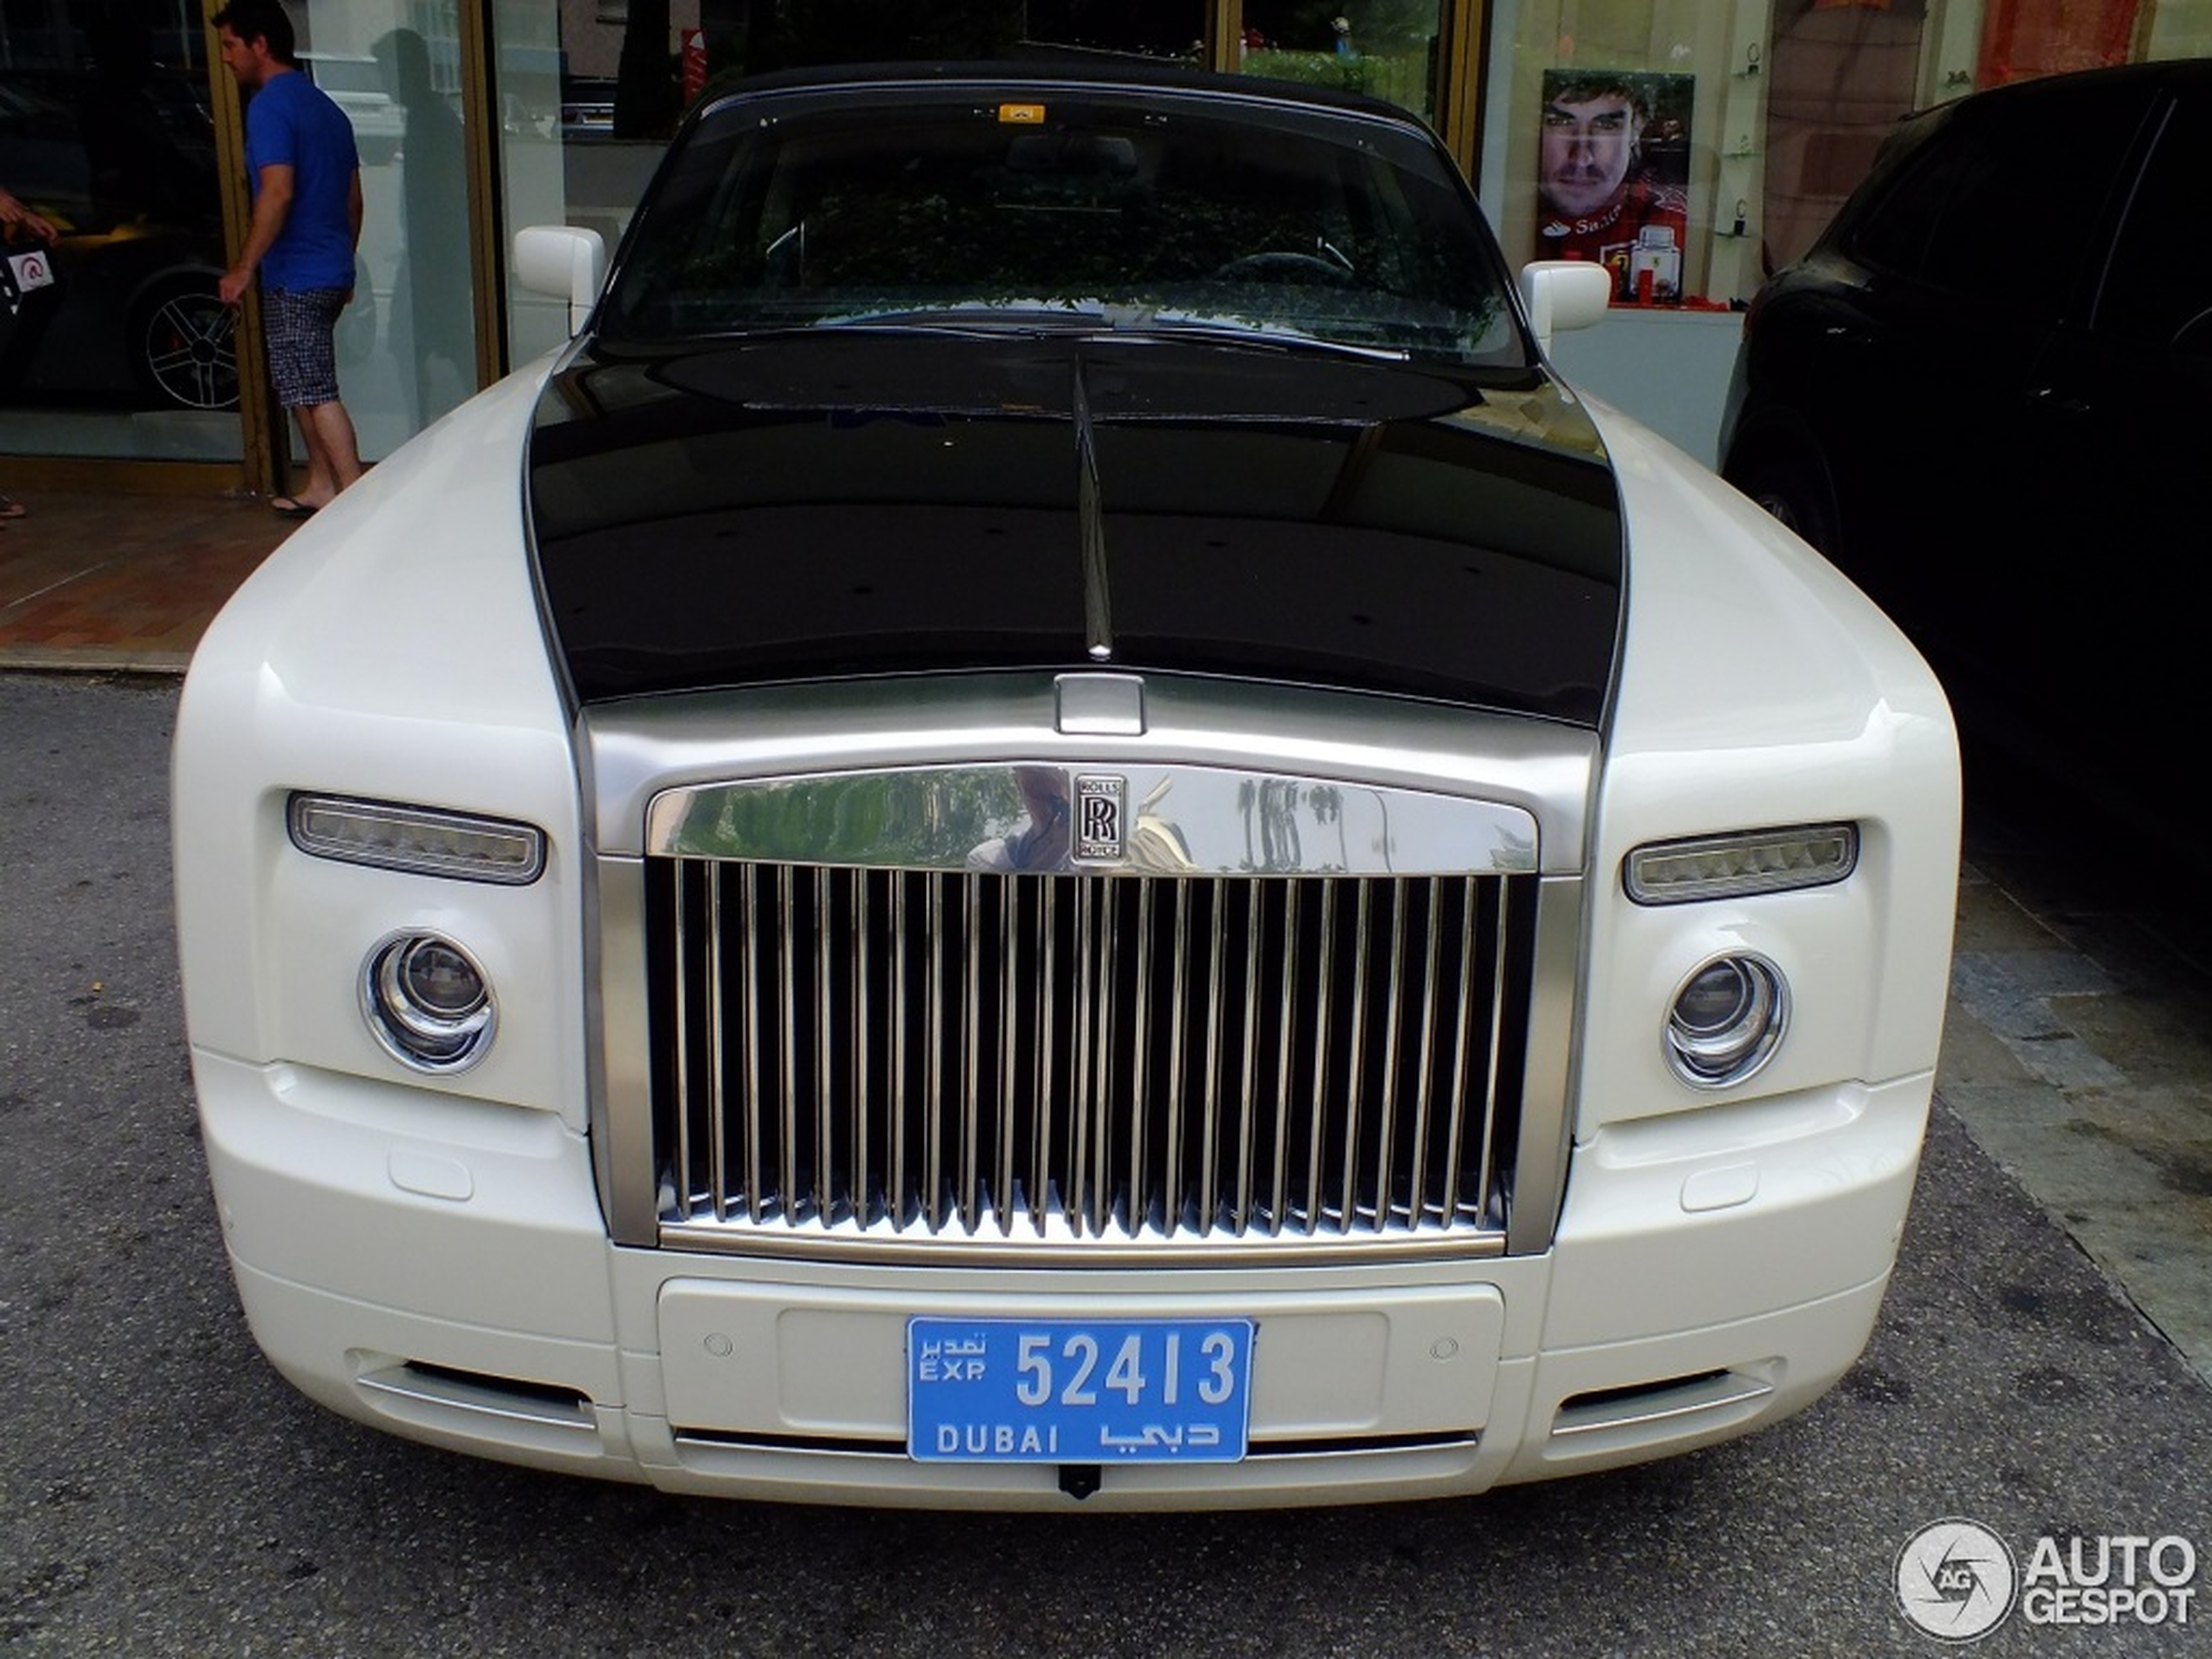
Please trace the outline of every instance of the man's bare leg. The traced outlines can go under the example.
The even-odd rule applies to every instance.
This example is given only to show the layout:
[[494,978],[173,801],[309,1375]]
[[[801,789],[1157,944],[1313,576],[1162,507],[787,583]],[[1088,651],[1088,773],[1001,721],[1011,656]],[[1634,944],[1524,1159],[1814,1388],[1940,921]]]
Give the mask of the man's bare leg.
[[341,490],[358,480],[362,473],[355,430],[341,401],[334,401],[321,404],[299,407],[293,411],[307,449],[307,475],[305,485],[291,497],[303,506],[319,508],[327,504]]

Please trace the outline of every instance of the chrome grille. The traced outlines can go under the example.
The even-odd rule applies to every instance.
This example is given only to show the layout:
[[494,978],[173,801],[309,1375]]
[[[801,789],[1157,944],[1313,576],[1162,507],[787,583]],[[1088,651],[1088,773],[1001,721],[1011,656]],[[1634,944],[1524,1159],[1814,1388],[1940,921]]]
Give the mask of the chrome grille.
[[833,1238],[1190,1245],[1258,1239],[1370,1240],[1495,1234],[1505,1219],[1499,1172],[1512,1163],[1535,890],[1533,876],[1269,878],[905,872],[678,858],[646,860],[657,1158],[663,1233]]

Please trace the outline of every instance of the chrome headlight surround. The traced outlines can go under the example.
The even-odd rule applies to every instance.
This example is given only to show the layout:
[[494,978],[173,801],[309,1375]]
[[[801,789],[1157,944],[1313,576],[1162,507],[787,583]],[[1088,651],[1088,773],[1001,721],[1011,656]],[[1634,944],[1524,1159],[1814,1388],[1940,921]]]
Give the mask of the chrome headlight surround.
[[447,936],[428,930],[405,930],[385,936],[364,959],[360,984],[361,1009],[371,1033],[388,1053],[409,1069],[432,1075],[456,1074],[476,1064],[489,1049],[496,1027],[496,1007],[488,977],[467,951]]
[[287,824],[292,844],[309,856],[401,872],[508,886],[529,885],[545,868],[546,839],[543,831],[529,824],[402,804],[295,792],[287,802]]
[[1666,1058],[1676,1076],[1696,1089],[1717,1089],[1742,1082],[1756,1074],[1773,1057],[1786,1031],[1791,1008],[1790,988],[1780,969],[1767,956],[1738,951],[1710,957],[1681,982],[1669,1002],[1662,1039]]
[[1861,835],[1856,823],[1837,822],[1770,828],[1646,844],[1632,848],[1622,863],[1622,883],[1629,899],[1641,906],[1660,906],[1805,889],[1840,883],[1853,874],[1858,857]]

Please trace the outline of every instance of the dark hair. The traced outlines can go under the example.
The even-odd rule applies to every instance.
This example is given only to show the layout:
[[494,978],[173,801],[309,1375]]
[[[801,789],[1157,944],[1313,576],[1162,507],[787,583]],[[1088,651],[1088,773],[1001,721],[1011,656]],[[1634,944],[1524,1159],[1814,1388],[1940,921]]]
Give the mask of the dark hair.
[[278,0],[232,0],[212,15],[211,23],[216,29],[229,28],[240,41],[250,43],[257,38],[266,41],[271,57],[286,65],[296,64],[296,37],[292,21]]
[[1550,71],[1546,73],[1543,89],[1547,103],[1586,103],[1609,97],[1618,97],[1630,105],[1640,124],[1651,118],[1655,108],[1654,84],[1651,76],[1613,71]]

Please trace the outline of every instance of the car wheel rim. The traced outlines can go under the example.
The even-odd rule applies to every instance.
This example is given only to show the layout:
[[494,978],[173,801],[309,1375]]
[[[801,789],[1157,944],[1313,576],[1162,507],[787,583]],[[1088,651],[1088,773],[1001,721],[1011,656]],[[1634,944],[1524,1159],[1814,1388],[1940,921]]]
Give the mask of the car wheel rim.
[[1800,529],[1798,517],[1787,499],[1773,494],[1762,494],[1754,497],[1757,505],[1784,527],[1794,531]]
[[235,340],[236,313],[212,294],[193,293],[175,297],[161,304],[149,318],[143,341],[145,362],[152,381],[172,401],[184,407],[211,410],[235,407],[239,395]]

